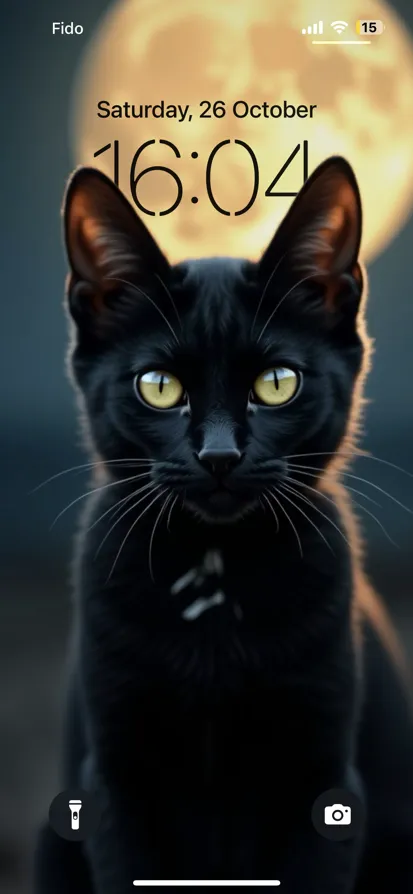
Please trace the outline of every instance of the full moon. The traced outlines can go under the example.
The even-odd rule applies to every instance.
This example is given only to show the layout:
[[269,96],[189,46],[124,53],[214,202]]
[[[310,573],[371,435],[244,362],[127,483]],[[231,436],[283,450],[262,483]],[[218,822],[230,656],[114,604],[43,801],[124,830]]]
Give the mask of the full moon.
[[[163,166],[175,172],[176,178],[165,171],[149,171],[136,184],[138,199],[154,216],[138,211],[172,262],[188,257],[226,254],[257,259],[293,200],[291,196],[264,195],[297,145],[297,154],[272,191],[295,193],[302,187],[304,142],[308,142],[308,173],[330,154],[344,155],[353,165],[360,185],[364,209],[363,257],[367,261],[379,253],[394,237],[410,213],[413,201],[413,54],[410,36],[400,19],[383,1],[369,0],[367,17],[384,21],[384,34],[372,36],[370,44],[341,42],[363,40],[355,31],[360,12],[358,0],[319,0],[315,17],[313,0],[296,0],[287,4],[265,0],[119,0],[104,16],[86,50],[75,84],[72,126],[76,164],[93,165],[114,178],[114,142],[119,150],[119,186],[131,201],[131,168],[136,151],[147,141],[156,140],[135,159],[132,181],[147,167]],[[151,105],[160,103],[190,106],[190,115],[182,122],[175,118],[98,118],[97,103]],[[281,105],[285,101],[293,106],[316,106],[312,117],[236,117],[232,111],[235,103]],[[232,141],[217,151],[211,167],[211,186],[216,202],[231,215],[220,214],[209,201],[206,185],[206,169],[213,147],[225,140]],[[311,36],[301,31],[317,18],[324,21],[323,38],[340,40],[340,44],[313,45]],[[253,150],[260,170],[257,198],[245,215],[234,215],[249,203],[254,187],[254,166],[248,150],[234,140],[241,140]],[[160,216],[177,198],[177,176],[183,185],[182,200],[172,213]],[[349,24],[340,37],[330,26],[337,18]],[[212,108],[217,101],[226,113],[216,118]],[[173,142],[180,156],[169,146],[158,141]],[[95,158],[95,153],[111,145]]]

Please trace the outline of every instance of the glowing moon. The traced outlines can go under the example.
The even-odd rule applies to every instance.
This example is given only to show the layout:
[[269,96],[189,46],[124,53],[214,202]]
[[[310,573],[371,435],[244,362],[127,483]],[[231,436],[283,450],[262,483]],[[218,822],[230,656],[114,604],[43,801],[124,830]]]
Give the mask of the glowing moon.
[[[300,31],[315,19],[313,0],[283,4],[268,0],[143,0],[119,0],[103,19],[87,49],[77,80],[74,101],[75,162],[95,166],[114,177],[112,149],[94,159],[95,151],[118,139],[120,155],[120,186],[130,199],[130,168],[135,152],[146,140],[169,140],[177,146],[181,157],[177,159],[170,147],[158,143],[147,148],[138,159],[135,176],[151,165],[163,165],[174,170],[183,183],[183,198],[178,208],[168,216],[142,216],[171,260],[218,254],[258,257],[293,199],[265,196],[265,192],[297,144],[309,140],[309,173],[329,154],[343,154],[353,164],[360,183],[365,212],[363,252],[367,260],[379,252],[398,232],[410,211],[413,199],[413,53],[409,34],[393,11],[384,2],[369,0],[367,16],[385,21],[385,34],[371,38],[371,45],[316,46]],[[123,119],[97,117],[97,103],[103,99],[112,104],[191,104],[192,121],[160,118]],[[178,189],[172,175],[154,171],[142,177],[137,187],[140,202],[157,213],[174,203]],[[324,38],[338,39],[329,23],[338,18],[350,23],[341,39],[358,39],[354,26],[360,15],[359,0],[319,0],[316,19],[324,19]],[[235,118],[231,111],[234,103],[241,100],[251,104],[317,105],[312,118]],[[274,189],[295,193],[303,183],[302,148]],[[217,203],[232,213],[230,217],[219,214],[208,201],[205,180],[207,160],[216,143],[229,139],[233,141],[218,152],[212,166],[212,184]],[[233,143],[236,138],[251,146],[259,163],[260,181],[256,201],[246,214],[236,217],[233,213],[247,204],[253,188],[253,165],[246,149]],[[225,117],[200,117],[203,101],[225,101]]]

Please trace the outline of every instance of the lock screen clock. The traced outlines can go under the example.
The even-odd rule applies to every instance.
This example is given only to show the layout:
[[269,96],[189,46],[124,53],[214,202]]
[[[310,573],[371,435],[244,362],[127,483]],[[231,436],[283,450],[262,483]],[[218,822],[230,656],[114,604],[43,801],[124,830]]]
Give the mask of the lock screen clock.
[[[256,200],[260,184],[260,170],[256,154],[249,144],[239,139],[225,139],[214,145],[207,158],[205,169],[205,185],[207,198],[215,210],[225,216],[240,216],[248,212]],[[181,178],[175,169],[164,165],[155,164],[139,169],[143,152],[157,143],[169,147],[177,159],[181,159],[181,154],[176,144],[164,139],[150,139],[137,148],[130,163],[129,182],[131,197],[141,212],[151,216],[166,216],[176,210],[184,198],[184,186]],[[246,204],[237,210],[231,211],[224,208],[217,201],[213,190],[212,179],[213,164],[218,152],[233,143],[247,152],[252,166],[253,182],[251,194]],[[268,197],[294,197],[308,178],[308,140],[296,145],[265,190],[264,195]],[[143,178],[154,172],[162,172],[170,176],[175,182],[177,190],[176,198],[170,206],[157,212],[146,207],[139,198],[138,185]],[[275,189],[280,180],[300,152],[302,157],[302,181],[295,192]],[[116,140],[112,143],[108,143],[94,152],[94,159],[107,152],[113,152],[113,170],[112,174],[115,184],[119,187],[120,141]],[[190,154],[191,159],[199,159],[199,153],[193,150]],[[199,196],[192,196],[190,200],[193,204],[198,204]]]

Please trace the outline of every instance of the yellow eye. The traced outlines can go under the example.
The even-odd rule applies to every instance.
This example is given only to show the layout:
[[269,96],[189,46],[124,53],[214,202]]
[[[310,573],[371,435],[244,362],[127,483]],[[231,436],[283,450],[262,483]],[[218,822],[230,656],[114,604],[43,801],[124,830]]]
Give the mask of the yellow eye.
[[161,370],[147,371],[137,379],[137,386],[140,394],[144,401],[151,406],[160,409],[169,409],[179,404],[183,396],[184,390],[180,382],[176,377],[169,373]]
[[297,392],[299,384],[299,377],[294,371],[288,368],[280,367],[276,367],[267,370],[257,377],[254,384],[253,391],[260,402],[269,406],[276,406],[284,404],[291,400]]

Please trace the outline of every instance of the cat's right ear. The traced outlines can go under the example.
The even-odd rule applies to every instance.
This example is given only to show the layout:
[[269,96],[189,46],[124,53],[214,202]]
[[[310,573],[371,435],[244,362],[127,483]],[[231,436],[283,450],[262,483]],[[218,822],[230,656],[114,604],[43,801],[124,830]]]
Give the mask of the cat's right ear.
[[[104,331],[116,313],[116,304],[111,299],[115,296],[124,296],[119,298],[120,305],[125,302],[125,291],[129,291],[127,300],[130,304],[131,287],[136,286],[157,274],[165,276],[169,268],[168,262],[147,229],[123,194],[107,176],[93,168],[78,168],[71,177],[66,192],[63,205],[64,235],[66,250],[71,272],[68,285],[68,295],[69,309],[79,328],[94,328],[98,331]],[[134,300],[139,301],[139,293],[135,289]]]
[[363,277],[358,258],[359,254],[362,228],[362,211],[360,194],[355,175],[350,165],[344,158],[333,156],[319,165],[299,192],[260,261],[261,276],[269,282],[277,271],[280,276],[284,270],[292,292],[300,285],[313,283],[317,290],[315,299],[328,312],[326,317],[333,326],[344,319],[351,323],[357,313],[363,288]]

